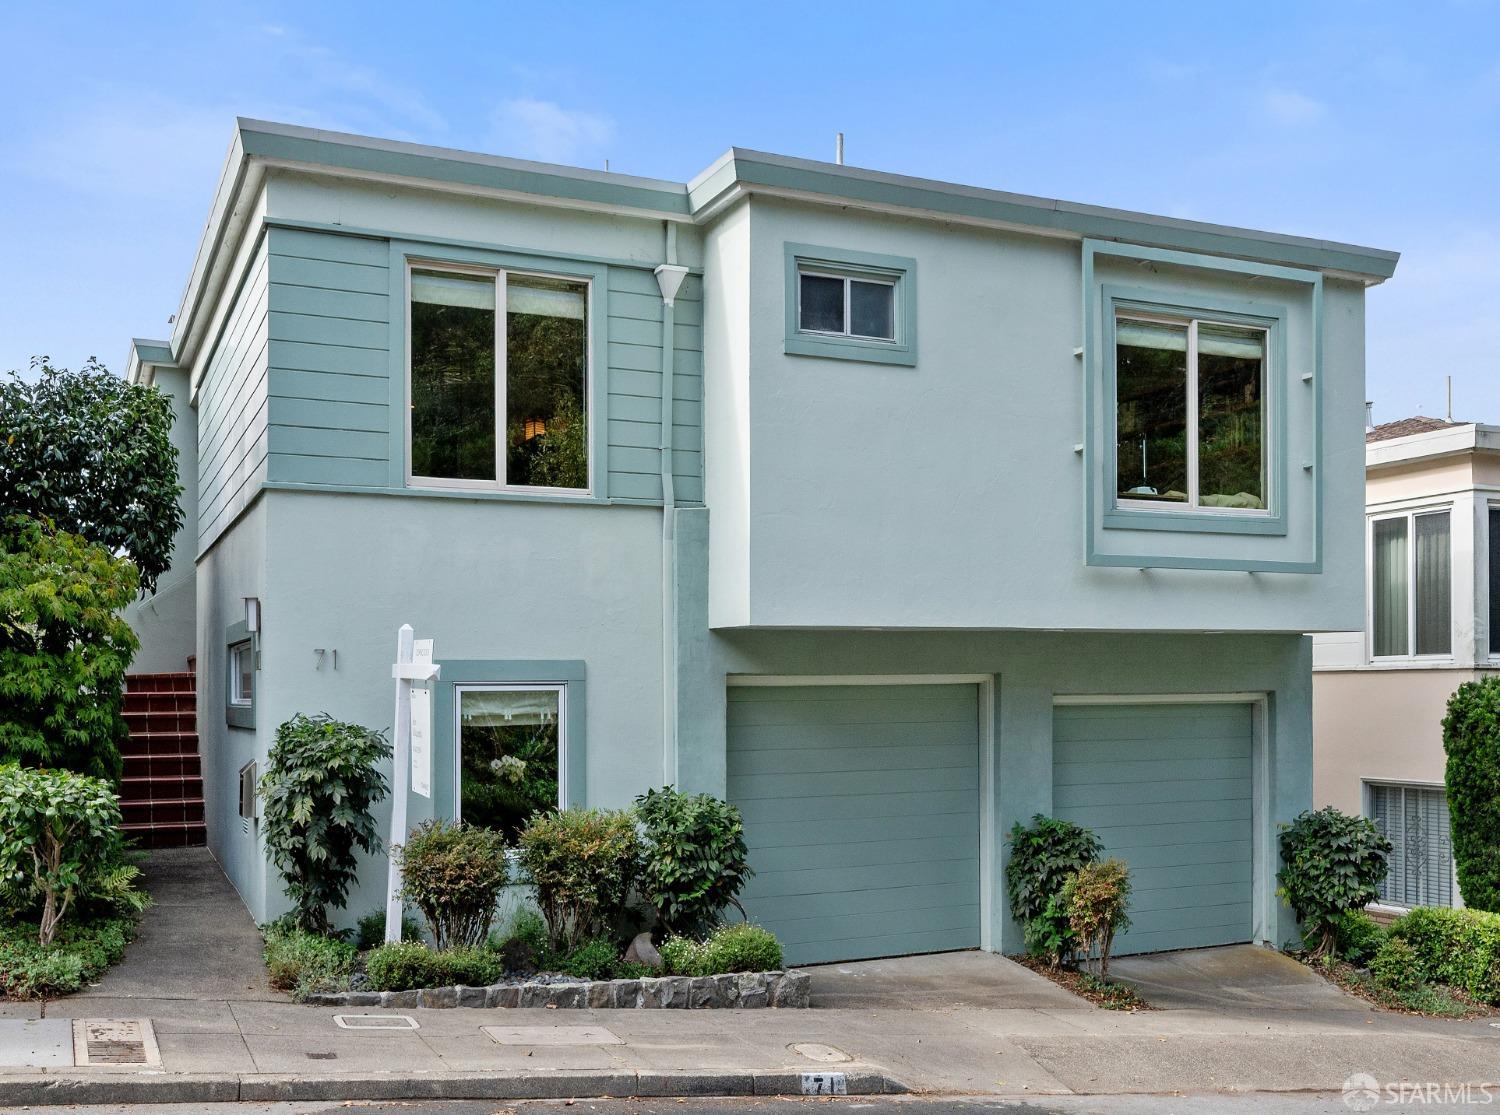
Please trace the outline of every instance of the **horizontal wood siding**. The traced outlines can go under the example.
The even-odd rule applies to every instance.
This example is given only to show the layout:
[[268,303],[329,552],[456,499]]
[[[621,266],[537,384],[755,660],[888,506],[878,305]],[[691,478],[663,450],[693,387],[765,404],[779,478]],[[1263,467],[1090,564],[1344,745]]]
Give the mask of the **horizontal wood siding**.
[[198,397],[198,546],[201,551],[211,544],[254,497],[267,473],[268,455],[268,261],[264,243],[251,261],[222,328],[208,352]]
[[381,488],[389,484],[390,436],[390,346],[389,245],[384,240],[275,228],[267,236],[270,248],[268,425],[270,442],[269,480]]
[[1118,938],[1114,951],[1123,954],[1248,941],[1252,932],[1252,720],[1250,706],[1227,704],[1185,705],[1065,706],[1054,710],[1054,815],[1091,828],[1102,840],[1107,855],[1122,857],[1131,867],[1130,929]]
[[[268,476],[272,481],[388,487],[392,454],[403,450],[390,439],[402,436],[398,415],[390,414],[391,343],[403,335],[405,306],[391,306],[388,242],[378,239],[278,228],[269,232],[268,350]],[[606,460],[599,462],[611,498],[660,502],[662,497],[660,473],[663,308],[655,277],[648,268],[612,267],[604,294],[607,365],[596,378],[596,388],[607,392]],[[673,470],[677,500],[687,505],[702,502],[702,282],[690,276],[677,296],[674,333]]]
[[789,963],[812,963],[978,946],[979,930],[978,693],[974,685],[731,687],[728,696],[728,796],[742,811],[754,875],[743,895],[749,915],[779,935]]

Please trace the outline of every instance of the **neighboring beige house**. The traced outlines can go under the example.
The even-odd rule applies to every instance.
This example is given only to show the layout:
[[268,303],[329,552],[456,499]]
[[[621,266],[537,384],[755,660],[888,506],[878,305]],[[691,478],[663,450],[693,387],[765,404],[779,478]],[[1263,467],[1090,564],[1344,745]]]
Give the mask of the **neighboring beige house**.
[[1500,427],[1416,417],[1379,425],[1368,431],[1366,449],[1366,626],[1362,631],[1314,635],[1314,792],[1317,803],[1372,816],[1395,844],[1381,905],[1399,909],[1420,905],[1462,905],[1454,877],[1448,813],[1443,789],[1445,762],[1441,725],[1448,696],[1463,682],[1500,671]]

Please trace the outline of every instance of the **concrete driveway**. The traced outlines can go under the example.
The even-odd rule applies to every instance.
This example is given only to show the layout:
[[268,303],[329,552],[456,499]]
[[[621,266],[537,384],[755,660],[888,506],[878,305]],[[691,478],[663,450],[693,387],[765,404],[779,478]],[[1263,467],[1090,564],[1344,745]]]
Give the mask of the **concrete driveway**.
[[1074,1009],[1087,1004],[1047,979],[1002,956],[975,950],[806,967],[812,975],[812,1007],[838,1008],[935,1009],[950,1008],[1003,1009]]
[[1110,975],[1132,987],[1152,1006],[1162,1009],[1200,1009],[1214,1011],[1273,1010],[1369,1012],[1370,1007],[1290,957],[1273,950],[1251,945],[1229,946],[1123,957],[1111,962]]

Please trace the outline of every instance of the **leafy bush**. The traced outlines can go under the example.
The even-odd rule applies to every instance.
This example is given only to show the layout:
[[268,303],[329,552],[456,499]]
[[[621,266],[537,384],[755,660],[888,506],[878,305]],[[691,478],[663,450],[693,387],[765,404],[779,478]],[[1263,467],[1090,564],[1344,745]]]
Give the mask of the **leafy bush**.
[[75,898],[119,867],[121,846],[119,805],[110,785],[103,780],[59,770],[38,770],[6,764],[0,767],[0,876],[12,887],[38,896],[41,906],[38,931],[38,944],[50,945]]
[[624,909],[636,871],[639,847],[633,814],[628,811],[583,810],[577,809],[533,816],[519,837],[520,861],[535,886],[537,902],[548,929],[548,944],[551,949],[568,949],[589,938],[602,936],[609,925]]
[[443,973],[443,983],[480,987],[492,984],[499,980],[504,973],[504,965],[496,954],[482,947],[464,947],[445,950],[437,954],[439,965]]
[[503,834],[490,829],[437,820],[422,823],[411,832],[405,845],[392,850],[399,856],[403,879],[402,896],[422,912],[438,949],[481,945],[486,939],[502,888],[508,883],[508,867]]
[[546,923],[539,913],[529,908],[522,908],[515,913],[506,935],[492,934],[488,946],[499,955],[507,972],[530,972],[546,966],[551,957]]
[[395,991],[442,986],[445,970],[436,953],[420,942],[403,942],[380,945],[366,954],[366,975],[370,989],[378,991]]
[[158,578],[170,565],[174,536],[185,520],[179,504],[178,453],[169,436],[173,419],[170,400],[156,388],[130,384],[91,358],[78,373],[52,367],[46,357],[33,358],[30,382],[14,372],[0,386],[0,441],[7,449],[0,457],[0,520],[15,513],[50,521],[111,553],[121,553],[139,569],[141,585],[152,591]]
[[313,992],[347,989],[357,958],[357,950],[353,945],[335,938],[304,931],[284,920],[262,928],[265,940],[264,959],[269,971],[271,986],[280,990],[291,991],[299,998]]
[[65,923],[60,927],[50,945],[40,945],[31,926],[18,924],[0,925],[0,998],[25,999],[51,997],[75,992],[94,980],[119,959],[135,933],[136,925],[133,917],[115,916]]
[[770,931],[751,923],[738,923],[719,927],[702,942],[685,937],[674,937],[664,941],[659,949],[665,974],[703,976],[743,972],[775,971],[782,967],[783,957],[780,943]]
[[1279,844],[1284,867],[1277,873],[1278,894],[1290,904],[1311,939],[1316,942],[1312,950],[1315,957],[1332,953],[1337,947],[1338,917],[1375,901],[1387,871],[1387,857],[1393,846],[1368,818],[1347,815],[1330,806],[1319,810],[1304,812],[1280,833]]
[[1085,959],[1097,953],[1099,981],[1107,981],[1109,955],[1115,935],[1130,925],[1126,912],[1131,888],[1128,865],[1118,859],[1112,858],[1104,861],[1085,865],[1070,877],[1061,894],[1061,905],[1067,910],[1070,929]]
[[655,908],[661,924],[672,933],[701,934],[717,922],[725,908],[732,905],[744,913],[737,896],[753,872],[748,866],[742,816],[736,807],[709,794],[688,795],[669,787],[651,790],[636,799],[636,810],[642,826],[641,889]]
[[1489,677],[1460,685],[1449,700],[1443,724],[1443,736],[1447,759],[1445,777],[1453,850],[1460,890],[1467,908],[1500,913],[1500,677]]
[[[1059,897],[1068,878],[1080,868],[1096,861],[1103,847],[1095,834],[1077,824],[1036,814],[1029,827],[1017,822],[1008,834],[1012,852],[1004,874],[1012,915],[1021,924],[1029,952],[1047,958],[1055,966],[1067,958],[1075,947],[1065,908],[1052,904]],[[1034,926],[1030,923],[1039,920],[1044,924]]]
[[621,962],[620,949],[608,938],[600,937],[586,941],[560,958],[557,967],[559,971],[582,979],[599,980],[612,978]]
[[1453,986],[1482,1002],[1500,1005],[1500,914],[1468,909],[1453,909],[1442,907],[1418,907],[1396,920],[1388,929],[1389,937],[1407,942],[1415,955],[1417,971],[1424,982]]
[[375,765],[391,753],[382,735],[358,725],[339,722],[326,716],[310,717],[299,714],[279,727],[260,786],[266,847],[269,857],[282,876],[295,909],[296,924],[312,933],[328,933],[328,907],[342,908],[355,875],[357,850],[374,853],[381,846],[369,808],[387,794],[387,783]]
[[1399,937],[1393,937],[1386,940],[1373,955],[1369,965],[1373,982],[1377,987],[1402,995],[1409,995],[1417,990],[1422,981],[1415,951],[1409,942]]
[[[1386,929],[1361,910],[1343,913],[1333,919],[1334,933],[1334,954],[1355,966],[1365,966],[1384,943],[1387,936]],[[1313,934],[1304,942],[1311,951],[1318,942]]]
[[[139,640],[119,614],[137,595],[138,577],[135,566],[100,546],[31,519],[12,517],[0,521],[0,760],[40,767],[59,767],[118,783],[122,770],[119,746],[129,733],[122,714],[124,677]],[[4,471],[6,454],[0,454],[0,472]]]
[[[358,919],[355,934],[355,943],[360,951],[367,951],[385,942],[386,912],[380,908]],[[422,937],[421,927],[415,920],[403,914],[401,921],[401,941],[420,941]]]

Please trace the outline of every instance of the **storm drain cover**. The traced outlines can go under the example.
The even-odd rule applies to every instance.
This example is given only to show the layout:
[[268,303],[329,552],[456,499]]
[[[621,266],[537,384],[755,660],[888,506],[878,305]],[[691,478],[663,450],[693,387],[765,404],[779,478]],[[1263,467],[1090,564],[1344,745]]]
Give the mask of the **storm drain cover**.
[[340,1028],[350,1030],[378,1030],[382,1031],[403,1030],[415,1030],[420,1027],[413,1016],[400,1015],[334,1014],[334,1023]]
[[837,1047],[822,1043],[811,1042],[791,1044],[788,1049],[812,1060],[827,1063],[839,1063],[852,1061],[852,1057]]
[[480,1029],[495,1042],[502,1045],[529,1046],[600,1045],[624,1044],[621,1038],[606,1028],[598,1026],[581,1026],[560,1025],[556,1026],[521,1026],[513,1027],[485,1026]]
[[74,1063],[79,1066],[123,1065],[134,1066],[160,1066],[160,1055],[150,1021],[143,1019],[76,1019],[72,1022]]

